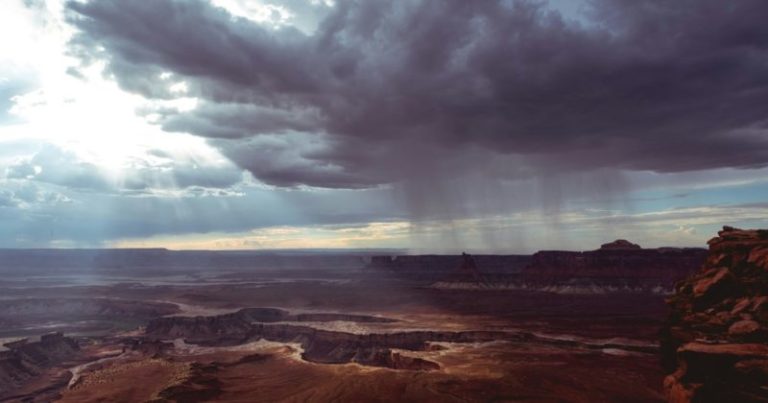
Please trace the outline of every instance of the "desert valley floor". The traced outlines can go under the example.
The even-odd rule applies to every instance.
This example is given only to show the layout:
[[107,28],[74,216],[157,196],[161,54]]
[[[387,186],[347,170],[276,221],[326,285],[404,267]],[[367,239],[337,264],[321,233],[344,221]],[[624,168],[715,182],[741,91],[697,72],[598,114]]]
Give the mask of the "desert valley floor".
[[366,266],[323,262],[308,267],[261,268],[211,267],[205,263],[183,273],[147,267],[129,270],[114,268],[61,270],[55,274],[30,271],[28,275],[8,277],[1,282],[0,337],[13,348],[13,341],[27,336],[26,346],[16,347],[34,359],[21,371],[5,361],[0,371],[0,401],[255,401],[352,401],[366,400],[473,401],[661,401],[663,373],[658,355],[658,329],[667,309],[660,293],[578,293],[489,287],[435,287],[428,281],[404,277]]

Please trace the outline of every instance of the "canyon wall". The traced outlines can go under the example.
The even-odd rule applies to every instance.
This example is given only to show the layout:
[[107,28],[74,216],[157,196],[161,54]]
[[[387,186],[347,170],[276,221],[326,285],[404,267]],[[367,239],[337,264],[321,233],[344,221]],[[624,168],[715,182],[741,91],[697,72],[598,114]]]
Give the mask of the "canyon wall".
[[30,379],[39,375],[48,368],[73,357],[79,349],[75,341],[58,333],[51,333],[40,337],[40,341],[27,341],[26,339],[4,344],[6,351],[0,351],[0,399],[9,398],[8,394]]
[[[363,323],[383,323],[395,320],[373,316],[326,313],[292,315],[283,310],[268,308],[246,308],[234,313],[207,317],[165,317],[150,321],[145,330],[149,341],[182,338],[189,343],[215,346],[244,344],[249,341],[263,339],[271,341],[299,343],[303,349],[302,358],[308,361],[327,364],[354,362],[364,365],[415,370],[431,370],[440,368],[436,363],[398,353],[391,349],[422,350],[427,349],[427,340],[457,341],[476,336],[468,334],[444,334],[432,332],[369,334],[357,334],[318,329],[313,327],[279,322],[302,322],[345,321]],[[484,336],[483,341],[493,340],[491,336]]]
[[[262,339],[276,342],[300,344],[302,350],[301,357],[307,361],[326,364],[357,363],[362,365],[424,371],[439,369],[439,364],[421,358],[408,356],[407,351],[428,351],[439,347],[434,343],[481,343],[499,341],[536,344],[603,351],[607,349],[618,349],[629,352],[657,353],[657,346],[632,343],[622,343],[617,340],[597,340],[562,338],[518,330],[481,330],[447,331],[406,330],[380,333],[353,333],[323,329],[291,322],[301,321],[303,315],[291,315],[284,311],[270,308],[246,308],[236,312],[215,316],[183,317],[165,317],[152,320],[146,327],[144,348],[153,352],[160,351],[164,341],[182,338],[186,343],[208,346],[235,346]],[[308,322],[320,321],[381,322],[394,320],[373,316],[319,313]]]

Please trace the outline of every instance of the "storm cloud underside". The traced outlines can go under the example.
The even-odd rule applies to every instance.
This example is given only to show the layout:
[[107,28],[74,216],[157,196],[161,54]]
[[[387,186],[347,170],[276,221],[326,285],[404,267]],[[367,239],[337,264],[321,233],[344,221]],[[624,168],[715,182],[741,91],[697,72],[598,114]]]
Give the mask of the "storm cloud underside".
[[585,18],[572,21],[536,2],[446,1],[361,2],[341,1],[328,11],[311,34],[290,26],[274,28],[231,14],[204,1],[174,1],[132,2],[96,0],[85,3],[69,2],[70,22],[80,31],[71,43],[84,62],[107,61],[107,72],[124,88],[149,98],[170,99],[181,96],[170,87],[184,81],[187,97],[199,98],[196,108],[185,111],[167,107],[152,111],[163,129],[200,135],[265,184],[293,187],[359,188],[481,173],[483,177],[513,180],[567,172],[588,172],[604,170],[675,172],[729,167],[756,168],[768,163],[765,106],[768,102],[768,28],[763,19],[768,7],[763,1],[739,1],[724,6],[720,1],[594,1],[584,8]]
[[768,29],[763,20],[768,10],[765,1],[680,0],[469,1],[159,0],[148,2],[107,0],[17,1],[0,4],[0,29],[9,40],[0,43],[0,210],[0,246],[168,246],[180,248],[323,247],[396,247],[442,252],[468,250],[527,252],[543,248],[587,248],[624,236],[644,245],[700,245],[718,225],[752,226],[764,223],[768,168]]

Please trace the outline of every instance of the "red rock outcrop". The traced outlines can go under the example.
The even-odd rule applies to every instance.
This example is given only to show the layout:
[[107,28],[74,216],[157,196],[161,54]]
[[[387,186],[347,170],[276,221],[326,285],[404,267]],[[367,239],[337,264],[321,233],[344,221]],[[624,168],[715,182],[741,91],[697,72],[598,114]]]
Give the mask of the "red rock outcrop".
[[665,364],[671,372],[664,381],[670,402],[768,402],[768,230],[746,230],[724,227],[709,243],[709,254],[703,267],[698,273],[676,286],[676,294],[668,300],[672,311],[662,335],[662,351]]

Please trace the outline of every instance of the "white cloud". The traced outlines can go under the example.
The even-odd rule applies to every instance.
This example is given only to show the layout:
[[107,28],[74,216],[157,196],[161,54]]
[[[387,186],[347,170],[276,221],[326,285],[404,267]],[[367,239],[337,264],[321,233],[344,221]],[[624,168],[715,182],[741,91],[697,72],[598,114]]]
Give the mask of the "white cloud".
[[[241,171],[202,139],[183,133],[166,133],[136,111],[172,107],[182,111],[194,107],[195,100],[182,97],[172,101],[154,101],[150,103],[140,96],[126,93],[102,74],[103,64],[98,63],[78,70],[78,75],[68,74],[69,69],[78,63],[68,55],[67,43],[72,31],[63,21],[62,2],[50,0],[28,8],[19,0],[11,0],[0,3],[0,74],[5,80],[20,79],[18,74],[35,78],[38,87],[13,97],[9,113],[17,119],[12,124],[0,125],[0,149],[12,149],[17,153],[4,157],[0,151],[0,171],[10,178],[40,181],[78,188],[109,190],[131,189],[170,190],[191,186],[228,187],[240,180]],[[185,92],[186,84],[170,74],[166,79],[177,96]],[[164,159],[150,154],[159,150],[165,153]]]
[[246,18],[259,23],[272,26],[276,28],[289,24],[294,17],[293,13],[285,7],[268,3],[255,1],[229,0],[213,0],[213,4],[223,8],[233,15],[240,17]]

